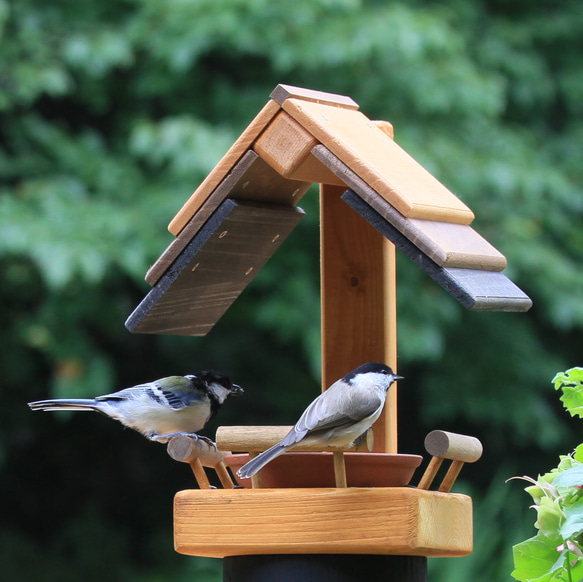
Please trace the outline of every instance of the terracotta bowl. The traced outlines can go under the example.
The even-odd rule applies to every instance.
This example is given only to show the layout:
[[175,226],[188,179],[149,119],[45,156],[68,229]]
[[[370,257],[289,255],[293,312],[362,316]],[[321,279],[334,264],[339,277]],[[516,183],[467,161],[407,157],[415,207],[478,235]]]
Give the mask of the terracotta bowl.
[[[333,463],[333,452],[289,452],[278,457],[262,468],[262,488],[298,488],[335,487]],[[348,487],[396,487],[408,485],[416,468],[421,464],[422,457],[418,455],[377,453],[345,453],[345,461]],[[225,457],[224,462],[234,473],[249,460],[249,454],[235,454]],[[251,479],[236,479],[244,488],[251,488]]]

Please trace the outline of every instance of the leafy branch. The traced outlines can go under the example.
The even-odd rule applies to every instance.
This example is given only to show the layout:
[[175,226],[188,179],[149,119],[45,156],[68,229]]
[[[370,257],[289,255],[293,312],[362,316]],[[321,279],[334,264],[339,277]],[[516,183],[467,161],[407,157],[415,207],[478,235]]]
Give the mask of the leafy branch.
[[[535,527],[539,530],[535,536],[514,546],[513,550],[515,570],[511,573],[513,577],[521,582],[549,582],[553,581],[578,582],[583,581],[583,442],[569,455],[561,456],[558,466],[535,480],[529,477],[521,477],[531,484],[524,490],[532,496],[534,503],[532,507],[538,512]],[[553,382],[555,389],[562,392],[560,399],[571,416],[583,417],[583,368],[573,368],[555,375]]]

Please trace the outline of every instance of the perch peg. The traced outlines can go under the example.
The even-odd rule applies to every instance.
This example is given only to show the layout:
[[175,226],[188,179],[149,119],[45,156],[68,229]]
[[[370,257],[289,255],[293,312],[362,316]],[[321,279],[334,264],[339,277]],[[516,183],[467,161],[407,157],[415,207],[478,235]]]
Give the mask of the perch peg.
[[[251,458],[264,451],[282,440],[292,428],[291,426],[223,426],[218,428],[216,435],[218,448],[222,450],[244,451],[249,452]],[[373,447],[373,431],[369,430],[358,446],[353,446],[340,449],[336,447],[299,442],[291,449],[295,452],[309,452],[332,451],[334,455],[334,469],[337,488],[346,487],[346,476],[343,451],[371,451]],[[251,477],[253,488],[257,489],[261,488],[261,476],[260,472]]]
[[216,446],[208,441],[201,438],[197,440],[187,435],[179,435],[174,437],[168,442],[167,451],[170,457],[177,461],[184,462],[190,464],[197,482],[201,489],[210,489],[211,487],[207,476],[204,470],[204,466],[214,468],[224,488],[233,488],[234,484],[226,467],[223,461],[224,457],[230,454],[229,452],[219,451]]
[[429,489],[444,459],[453,460],[440,486],[438,491],[448,493],[451,489],[460,472],[464,462],[476,462],[481,456],[483,451],[481,442],[477,438],[438,430],[434,430],[426,436],[424,444],[428,453],[433,456],[418,485],[418,489]]

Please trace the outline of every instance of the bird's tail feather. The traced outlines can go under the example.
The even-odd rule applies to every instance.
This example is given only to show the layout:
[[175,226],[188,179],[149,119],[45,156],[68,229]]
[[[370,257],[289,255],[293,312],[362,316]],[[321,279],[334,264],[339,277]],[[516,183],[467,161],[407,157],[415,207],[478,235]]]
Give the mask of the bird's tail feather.
[[40,410],[43,411],[68,410],[96,410],[97,408],[95,399],[58,399],[56,400],[45,400],[32,402],[28,403],[29,408],[34,411]]
[[249,478],[253,476],[269,462],[286,451],[286,450],[291,447],[282,445],[280,442],[276,444],[248,462],[237,471],[237,476],[241,478]]

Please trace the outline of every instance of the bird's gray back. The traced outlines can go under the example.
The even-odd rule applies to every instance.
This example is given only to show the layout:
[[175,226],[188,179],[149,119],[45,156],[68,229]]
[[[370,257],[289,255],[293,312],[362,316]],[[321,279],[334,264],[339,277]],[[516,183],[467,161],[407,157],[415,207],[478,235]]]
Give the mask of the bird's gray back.
[[333,429],[351,425],[372,415],[385,403],[378,391],[369,390],[365,392],[355,390],[338,381],[319,396],[308,406],[296,424],[281,442],[285,447],[296,443],[305,437],[308,433]]

